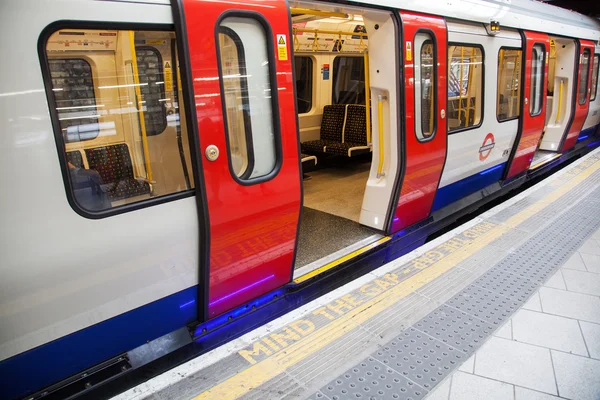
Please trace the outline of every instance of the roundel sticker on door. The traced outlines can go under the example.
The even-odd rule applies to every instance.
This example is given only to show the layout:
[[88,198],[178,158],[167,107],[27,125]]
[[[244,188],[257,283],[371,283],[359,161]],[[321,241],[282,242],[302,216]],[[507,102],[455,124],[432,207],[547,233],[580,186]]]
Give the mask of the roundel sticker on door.
[[492,133],[488,133],[485,138],[482,145],[479,149],[479,157],[480,161],[484,161],[488,158],[492,151],[495,145],[495,139],[493,134]]

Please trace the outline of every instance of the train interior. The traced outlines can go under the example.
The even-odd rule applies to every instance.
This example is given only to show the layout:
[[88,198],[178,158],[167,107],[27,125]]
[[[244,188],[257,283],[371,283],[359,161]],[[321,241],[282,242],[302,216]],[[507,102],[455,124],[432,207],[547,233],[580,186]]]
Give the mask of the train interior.
[[575,71],[574,64],[577,48],[576,40],[564,38],[550,37],[550,49],[548,57],[547,101],[546,110],[546,121],[543,134],[531,164],[531,168],[535,168],[540,165],[550,161],[556,157],[563,136],[567,134],[568,123],[571,116],[572,109],[568,105],[572,104],[573,88]]
[[178,81],[175,35],[169,32],[83,30],[63,29],[54,33],[48,40],[46,51],[58,118],[65,143],[68,171],[74,190],[74,201],[85,211],[98,211],[152,197],[162,196],[193,189],[188,139],[184,123],[179,123],[184,114],[179,112],[181,87]]
[[[377,118],[376,109],[367,108],[371,98],[379,90],[370,85],[369,59],[385,50],[386,43],[379,43],[374,32],[393,26],[390,13],[312,3],[293,3],[291,7],[296,79],[298,117],[304,178],[304,202],[296,264],[297,274],[313,269],[345,255],[382,237],[381,229],[383,216],[372,218],[368,208],[387,210],[387,198],[379,195],[377,188],[381,184],[374,161],[373,153],[375,148],[373,137],[379,126],[372,119]],[[369,31],[369,26],[378,27]]]

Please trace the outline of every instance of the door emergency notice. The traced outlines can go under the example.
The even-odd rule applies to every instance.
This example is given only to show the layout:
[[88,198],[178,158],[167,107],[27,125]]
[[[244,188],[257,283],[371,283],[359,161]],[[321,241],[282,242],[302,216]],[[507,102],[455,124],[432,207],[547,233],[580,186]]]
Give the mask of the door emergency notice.
[[277,37],[278,59],[278,60],[283,61],[289,60],[288,59],[287,47],[286,40],[286,35],[284,34],[278,34]]

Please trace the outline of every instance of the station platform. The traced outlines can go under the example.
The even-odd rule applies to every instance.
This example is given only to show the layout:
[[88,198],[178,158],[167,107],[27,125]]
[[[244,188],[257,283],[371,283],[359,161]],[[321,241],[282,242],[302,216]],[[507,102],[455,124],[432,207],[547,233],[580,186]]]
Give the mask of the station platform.
[[600,399],[600,150],[595,150],[543,181],[496,207],[410,253],[383,266],[243,336],[121,394],[115,399],[331,399],[556,399]]

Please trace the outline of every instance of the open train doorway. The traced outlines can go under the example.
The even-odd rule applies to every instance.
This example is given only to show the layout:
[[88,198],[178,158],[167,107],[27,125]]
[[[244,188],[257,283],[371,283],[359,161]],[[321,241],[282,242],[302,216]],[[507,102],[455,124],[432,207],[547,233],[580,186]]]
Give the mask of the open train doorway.
[[396,89],[396,28],[392,13],[360,8],[304,2],[290,3],[292,19],[292,33],[300,140],[303,171],[303,206],[294,275],[298,276],[346,256],[384,237],[398,162],[397,139],[389,132],[397,132]]

